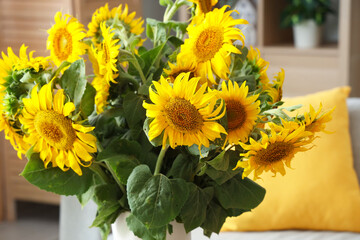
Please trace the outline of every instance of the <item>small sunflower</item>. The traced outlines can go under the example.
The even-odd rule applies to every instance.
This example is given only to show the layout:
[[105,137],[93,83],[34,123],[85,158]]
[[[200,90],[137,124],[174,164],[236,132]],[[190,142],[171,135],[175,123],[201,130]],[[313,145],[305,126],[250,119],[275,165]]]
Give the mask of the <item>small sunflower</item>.
[[93,87],[94,87],[96,91],[95,100],[96,110],[98,114],[102,113],[104,111],[104,107],[107,105],[107,101],[109,94],[109,90],[110,86],[103,75],[100,74],[99,70],[98,55],[98,51],[92,45],[88,53],[89,59],[92,64],[93,70],[95,76],[92,82],[91,83]]
[[[26,52],[27,48],[25,45],[21,45],[19,52],[19,58],[10,47],[7,50],[7,55],[2,51],[2,57],[0,60],[0,101],[2,102],[0,105],[0,131],[4,131],[5,137],[17,152],[18,157],[21,159],[21,155],[26,153],[30,146],[30,145],[23,140],[23,133],[20,126],[20,123],[16,120],[21,111],[20,112],[21,97],[17,96],[24,94],[21,90],[25,84],[20,82],[16,79],[13,78],[13,72],[25,69],[32,71],[38,72],[48,67],[49,65],[47,58],[39,57],[34,58],[31,51],[28,57]],[[13,89],[12,85],[16,87]]]
[[147,109],[146,116],[153,119],[150,125],[150,129],[148,133],[150,141],[163,134],[162,142],[164,149],[168,141],[170,146],[174,149],[176,146],[185,145],[190,146],[194,144],[198,145],[200,150],[202,145],[209,148],[209,141],[213,141],[217,138],[220,138],[221,133],[226,134],[226,130],[216,121],[224,116],[225,111],[221,112],[223,108],[223,102],[219,106],[215,108],[216,103],[218,99],[214,93],[205,93],[208,84],[203,85],[196,91],[199,79],[197,78],[189,78],[190,73],[185,74],[180,74],[175,80],[173,85],[169,84],[165,78],[161,77],[160,82],[153,82],[155,89],[150,89],[150,99],[154,104],[144,102],[143,107]]
[[169,63],[170,70],[164,69],[164,71],[167,75],[167,76],[170,81],[170,82],[174,82],[176,78],[179,74],[184,73],[190,72],[190,77],[188,78],[196,77],[196,68],[195,64],[191,62],[185,61],[181,58],[177,57],[176,65],[173,64],[169,62],[168,65]]
[[284,164],[291,169],[291,161],[296,153],[309,150],[305,146],[312,142],[314,138],[310,138],[313,134],[305,130],[305,125],[301,125],[294,129],[285,128],[275,124],[269,123],[271,130],[271,137],[261,131],[262,139],[258,142],[251,138],[250,139],[250,143],[249,145],[239,142],[242,148],[248,152],[239,155],[244,157],[243,161],[238,161],[236,168],[244,168],[242,177],[244,178],[254,171],[254,180],[259,179],[264,170],[265,172],[270,171],[275,174],[278,172],[282,175],[286,174]]
[[91,165],[93,156],[90,154],[97,151],[96,144],[96,139],[90,132],[95,128],[83,126],[71,120],[69,116],[75,109],[74,103],[70,102],[65,103],[65,97],[63,89],[58,90],[54,97],[51,82],[42,87],[39,92],[36,85],[31,92],[31,98],[23,99],[24,107],[20,120],[28,134],[23,139],[28,143],[34,146],[34,151],[40,153],[40,157],[44,162],[46,168],[51,161],[53,167],[58,166],[61,170],[66,171],[70,168],[79,175],[83,174],[80,165],[86,167]]
[[260,111],[259,104],[260,106],[260,101],[256,101],[259,95],[248,96],[248,87],[244,81],[240,88],[236,82],[228,81],[228,87],[224,81],[222,84],[222,89],[219,93],[219,97],[225,101],[227,115],[228,125],[228,130],[227,141],[231,144],[236,144],[240,141],[241,142],[247,142],[249,134],[253,129],[256,123],[256,120]]
[[213,7],[217,4],[218,0],[187,0],[196,4],[196,15],[200,15],[204,13],[206,14],[207,13],[211,11]]
[[23,44],[20,48],[19,53],[19,57],[13,52],[12,48],[8,47],[7,52],[7,56],[3,51],[2,54],[2,59],[0,59],[0,81],[4,81],[4,78],[10,75],[13,70],[18,71],[29,68],[29,69],[33,69],[35,72],[39,72],[42,69],[46,69],[49,65],[49,63],[48,58],[44,57],[33,57],[34,51],[31,51],[28,57],[27,53],[27,49],[28,47]]
[[128,5],[126,3],[123,10],[121,3],[117,8],[114,8],[110,11],[107,3],[105,6],[101,7],[95,11],[92,17],[92,21],[88,25],[88,30],[87,34],[89,37],[93,37],[95,42],[101,35],[101,31],[100,27],[103,22],[107,22],[109,20],[120,20],[120,22],[127,31],[127,32],[132,33],[136,35],[141,35],[144,30],[143,25],[144,21],[140,18],[135,19],[136,12],[129,13],[128,9]]
[[275,78],[275,79],[272,84],[271,83],[270,89],[266,90],[266,91],[271,98],[271,103],[275,103],[281,101],[282,97],[283,91],[282,89],[285,76],[285,74],[284,69],[281,69],[281,70]]
[[103,77],[99,76],[95,76],[92,82],[92,86],[94,87],[96,91],[95,100],[96,110],[98,114],[102,113],[104,111],[104,107],[108,104],[109,91],[110,87],[106,82]]
[[325,130],[326,124],[328,122],[332,120],[332,115],[331,115],[335,109],[335,107],[329,111],[320,115],[322,111],[322,105],[320,102],[320,106],[317,112],[311,104],[310,107],[310,112],[308,112],[304,113],[304,119],[303,123],[304,123],[306,127],[306,131],[309,131],[313,133],[319,132],[332,133],[330,132]]
[[228,6],[225,6],[220,9],[215,9],[212,11],[197,17],[196,20],[192,21],[187,29],[189,36],[181,47],[180,57],[187,61],[195,63],[197,70],[197,75],[202,77],[202,83],[207,81],[207,77],[211,84],[217,84],[213,75],[214,72],[219,77],[228,80],[229,67],[231,62],[230,53],[241,53],[239,49],[233,45],[233,41],[239,40],[244,44],[244,36],[240,29],[235,27],[235,25],[243,24],[247,24],[247,21],[243,19],[235,19],[229,15],[235,11],[225,11]]
[[30,147],[30,145],[24,141],[23,136],[22,130],[17,128],[13,127],[14,121],[9,120],[4,114],[0,114],[0,132],[4,130],[5,138],[5,139],[9,140],[15,151],[17,151],[17,155],[21,160],[22,158],[22,154],[25,154]]
[[77,19],[67,14],[66,13],[63,17],[61,12],[57,12],[54,17],[55,23],[48,31],[49,36],[47,40],[47,48],[51,51],[50,55],[55,64],[58,66],[64,61],[73,62],[80,59],[80,55],[82,55],[86,52],[87,45],[84,43],[82,41],[86,35],[84,27]]
[[248,52],[247,57],[248,61],[256,68],[254,70],[260,75],[259,79],[263,86],[263,88],[267,89],[268,88],[269,80],[266,72],[269,66],[269,62],[265,61],[260,55],[261,55],[259,49],[251,47],[250,45],[250,48]]
[[114,40],[113,38],[114,34],[111,28],[106,26],[105,22],[103,22],[100,27],[102,32],[103,40],[100,46],[100,50],[98,52],[97,56],[99,67],[99,74],[103,76],[109,86],[110,82],[116,83],[116,81],[114,80],[117,76],[116,72],[118,71],[116,63],[117,63],[117,60],[119,52],[119,45],[117,45],[118,39]]

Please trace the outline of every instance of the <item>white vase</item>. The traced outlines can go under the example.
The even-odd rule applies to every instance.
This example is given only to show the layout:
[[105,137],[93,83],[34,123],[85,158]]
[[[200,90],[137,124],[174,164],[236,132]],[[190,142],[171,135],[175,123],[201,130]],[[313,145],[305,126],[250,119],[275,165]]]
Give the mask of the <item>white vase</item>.
[[[116,220],[111,226],[112,228],[113,240],[141,240],[141,239],[135,236],[132,231],[129,230],[126,222],[126,218],[130,215],[129,211],[124,213],[120,214],[118,218]],[[170,223],[173,227],[173,232],[171,235],[167,232],[166,240],[191,240],[191,235],[189,232],[188,235],[185,231],[183,224],[174,221]]]
[[318,26],[314,20],[305,20],[300,23],[293,26],[295,47],[301,49],[314,48],[320,45],[322,29],[320,26]]

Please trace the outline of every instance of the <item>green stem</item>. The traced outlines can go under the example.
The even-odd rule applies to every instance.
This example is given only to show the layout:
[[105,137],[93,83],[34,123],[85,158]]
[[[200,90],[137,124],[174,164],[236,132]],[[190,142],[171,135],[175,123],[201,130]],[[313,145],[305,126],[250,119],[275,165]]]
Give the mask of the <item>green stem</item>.
[[93,162],[91,166],[89,168],[99,176],[104,183],[110,183],[112,182],[110,178],[107,175],[102,169],[98,163],[94,162]]
[[176,0],[174,4],[169,8],[169,4],[166,10],[164,15],[163,22],[165,22],[165,23],[172,19],[175,14],[179,8],[181,6],[185,4],[180,4],[179,5],[178,0]]
[[164,157],[167,150],[169,146],[167,145],[163,148],[162,148],[157,160],[155,169],[154,174],[154,176],[159,174],[161,169]]

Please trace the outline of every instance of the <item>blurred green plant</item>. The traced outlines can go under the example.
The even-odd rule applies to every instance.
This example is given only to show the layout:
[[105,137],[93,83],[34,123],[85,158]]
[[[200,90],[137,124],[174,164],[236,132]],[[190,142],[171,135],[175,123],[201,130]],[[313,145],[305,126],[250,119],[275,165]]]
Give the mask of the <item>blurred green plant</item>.
[[330,0],[288,0],[288,4],[282,13],[281,18],[281,27],[289,27],[300,23],[305,20],[313,19],[318,25],[322,25],[325,21],[328,13],[334,13],[335,11],[331,8],[331,4]]

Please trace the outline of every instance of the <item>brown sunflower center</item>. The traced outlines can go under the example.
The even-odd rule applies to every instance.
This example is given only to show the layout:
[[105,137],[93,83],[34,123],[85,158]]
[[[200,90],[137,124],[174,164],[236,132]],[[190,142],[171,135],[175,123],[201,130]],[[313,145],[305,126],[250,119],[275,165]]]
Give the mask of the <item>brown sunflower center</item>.
[[199,0],[198,3],[198,7],[200,8],[201,12],[206,13],[210,11],[211,11],[212,7],[211,5],[211,1],[209,0]]
[[221,49],[223,42],[224,36],[223,38],[224,33],[222,28],[213,26],[203,30],[196,41],[195,46],[195,54],[198,59],[200,62],[204,62],[209,60],[213,58],[217,52]]
[[193,78],[194,76],[195,78],[195,72],[194,74],[193,70],[189,69],[179,69],[179,70],[172,72],[168,77],[170,78],[171,82],[174,82],[178,75],[182,74],[180,73],[185,73],[190,72],[189,79]]
[[277,162],[283,160],[287,157],[292,155],[291,154],[293,153],[294,147],[291,143],[287,142],[277,142],[273,143],[270,143],[266,149],[261,149],[256,155],[256,161],[261,164],[269,164]]
[[58,149],[68,150],[72,147],[74,142],[76,139],[76,135],[75,131],[72,126],[72,121],[66,117],[52,110],[46,111],[41,111],[36,114],[34,121],[35,128],[39,135],[50,145]]
[[166,119],[169,125],[174,128],[174,129],[183,133],[196,132],[200,130],[203,125],[203,118],[194,105],[193,105],[187,100],[179,98],[172,98],[165,106]]
[[65,29],[64,28],[60,29],[55,33],[53,47],[54,45],[54,52],[58,59],[62,61],[67,59],[72,52],[72,47],[73,49],[72,42],[72,38],[71,34]]
[[239,128],[242,127],[246,120],[247,116],[247,114],[244,106],[239,102],[235,100],[227,100],[226,102],[225,100],[226,106],[227,115],[228,123],[228,129],[231,131]]

